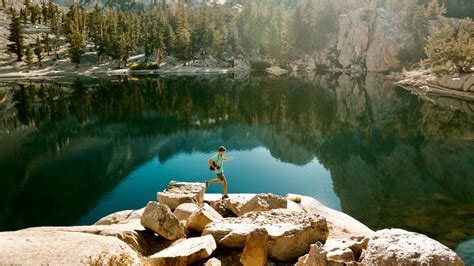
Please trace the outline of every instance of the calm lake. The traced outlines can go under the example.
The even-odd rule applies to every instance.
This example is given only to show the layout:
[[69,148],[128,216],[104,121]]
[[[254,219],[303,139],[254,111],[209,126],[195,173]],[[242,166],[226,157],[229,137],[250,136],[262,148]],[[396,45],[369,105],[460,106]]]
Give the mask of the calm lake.
[[[207,159],[214,154],[219,145],[225,145],[234,161],[224,163],[230,193],[247,193],[270,192],[278,194],[295,193],[312,196],[332,208],[343,211],[374,229],[396,227],[423,233],[445,244],[460,254],[467,264],[474,263],[474,103],[442,98],[432,101],[423,100],[394,85],[380,75],[353,77],[344,74],[297,77],[274,77],[258,74],[248,76],[142,77],[94,78],[37,82],[5,82],[0,85],[0,93],[6,96],[0,106],[0,231],[21,229],[29,226],[90,224],[110,213],[120,210],[141,208],[172,180],[204,182],[214,176],[208,169]],[[211,185],[207,191],[221,193],[221,185]]]

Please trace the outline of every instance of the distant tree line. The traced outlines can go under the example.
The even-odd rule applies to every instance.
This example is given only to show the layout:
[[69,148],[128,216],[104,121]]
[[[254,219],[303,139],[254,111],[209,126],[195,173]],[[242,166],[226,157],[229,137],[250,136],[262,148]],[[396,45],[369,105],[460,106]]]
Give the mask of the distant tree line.
[[[243,0],[242,5],[224,4],[201,5],[197,10],[181,3],[171,7],[165,5],[160,1],[145,8],[141,5],[132,5],[130,0],[110,0],[105,7],[96,6],[90,10],[79,4],[74,4],[66,11],[60,9],[50,0],[39,5],[26,0],[20,11],[10,10],[11,22],[8,50],[17,56],[18,61],[25,60],[30,66],[33,61],[33,52],[40,64],[45,57],[42,53],[53,54],[55,59],[59,59],[59,51],[63,44],[67,43],[67,57],[78,66],[84,53],[88,50],[97,52],[98,63],[106,59],[116,60],[118,67],[123,67],[133,54],[144,53],[147,60],[153,56],[157,65],[163,57],[171,55],[184,60],[188,60],[212,56],[222,60],[237,54],[243,54],[254,60],[269,59],[280,65],[285,66],[299,54],[308,54],[327,47],[337,31],[337,19],[340,11],[332,1],[319,1],[309,0],[296,2],[286,0],[272,1],[268,0],[262,1]],[[401,27],[413,35],[412,40],[403,43],[399,56],[403,63],[418,63],[420,59],[429,60],[433,54],[425,46],[428,35],[429,20],[437,18],[447,12],[447,8],[436,0],[430,0],[424,5],[415,0],[386,0],[384,6],[400,15]],[[51,30],[42,34],[34,44],[25,44],[23,27],[28,24],[48,26]],[[458,49],[457,52],[465,54],[455,56],[469,58],[471,52]],[[468,46],[472,47],[472,31],[466,41]],[[454,50],[443,55],[451,56]],[[465,70],[470,67],[462,67],[457,70]],[[466,26],[460,30],[471,29]],[[464,21],[468,24],[473,22],[469,20]],[[456,31],[453,35],[459,35]]]
[[[123,8],[128,6],[127,2],[111,1],[110,5],[118,8],[96,6],[92,11],[76,4],[72,5],[67,12],[60,10],[51,0],[41,5],[33,5],[29,0],[25,0],[24,5],[19,12],[11,9],[10,14],[12,21],[10,26],[9,51],[17,55],[17,61],[24,60],[28,49],[36,50],[41,57],[40,52],[53,52],[55,59],[59,58],[58,51],[64,38],[68,46],[68,57],[79,66],[81,58],[87,46],[97,52],[99,63],[105,58],[116,60],[119,67],[123,66],[131,55],[141,52],[148,58],[153,55],[159,60],[166,55],[172,55],[178,58],[187,60],[211,55],[220,58],[236,54],[256,54],[276,59],[280,63],[286,63],[294,52],[307,52],[324,47],[327,37],[336,30],[337,12],[329,1],[323,10],[313,5],[313,1],[309,1],[303,6],[292,4],[287,1],[265,1],[257,2],[248,0],[240,7],[224,4],[204,5],[195,11],[183,4],[179,4],[173,9],[159,4],[146,8]],[[26,24],[50,26],[51,32],[42,35],[39,41],[32,45],[26,45],[24,39],[24,28]],[[42,48],[31,48],[40,44]]]

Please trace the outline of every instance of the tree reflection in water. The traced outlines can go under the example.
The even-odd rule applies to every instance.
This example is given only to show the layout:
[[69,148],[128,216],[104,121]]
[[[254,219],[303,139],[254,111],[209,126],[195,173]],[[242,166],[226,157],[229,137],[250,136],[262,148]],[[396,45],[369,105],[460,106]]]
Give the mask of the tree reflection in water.
[[[462,240],[474,237],[474,157],[472,103],[459,102],[460,109],[445,108],[442,99],[436,104],[421,100],[405,91],[393,87],[392,83],[381,76],[370,74],[359,78],[342,75],[318,75],[312,78],[253,76],[242,78],[208,76],[204,77],[132,78],[77,80],[73,83],[5,84],[13,89],[14,108],[4,111],[0,126],[0,167],[2,171],[0,201],[0,230],[8,230],[37,225],[71,224],[97,204],[103,194],[112,189],[134,168],[158,152],[160,160],[166,160],[179,153],[209,152],[214,150],[216,143],[202,140],[217,139],[231,141],[234,150],[263,146],[270,150],[273,157],[292,164],[305,165],[315,157],[331,172],[335,191],[340,199],[342,210],[365,223],[371,228],[400,227],[428,234],[453,248]],[[193,139],[174,141],[177,134],[193,130]],[[209,137],[210,132],[219,132],[219,136]],[[156,150],[157,142],[166,143]]]

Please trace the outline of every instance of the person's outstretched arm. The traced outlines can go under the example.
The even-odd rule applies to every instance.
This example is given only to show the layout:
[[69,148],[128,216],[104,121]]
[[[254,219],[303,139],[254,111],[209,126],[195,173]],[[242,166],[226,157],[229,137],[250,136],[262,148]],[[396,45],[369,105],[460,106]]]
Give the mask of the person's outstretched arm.
[[235,158],[231,157],[226,157],[222,159],[228,161],[230,160],[233,160]]

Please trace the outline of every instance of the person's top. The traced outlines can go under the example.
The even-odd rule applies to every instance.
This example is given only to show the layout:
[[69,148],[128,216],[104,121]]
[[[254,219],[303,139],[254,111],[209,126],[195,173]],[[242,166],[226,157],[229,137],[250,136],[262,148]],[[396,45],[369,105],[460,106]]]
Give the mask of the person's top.
[[209,159],[213,160],[215,163],[215,165],[220,167],[221,168],[217,169],[216,173],[220,174],[224,172],[223,167],[223,156],[222,156],[218,153],[217,153]]

